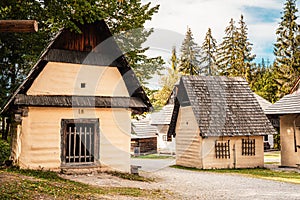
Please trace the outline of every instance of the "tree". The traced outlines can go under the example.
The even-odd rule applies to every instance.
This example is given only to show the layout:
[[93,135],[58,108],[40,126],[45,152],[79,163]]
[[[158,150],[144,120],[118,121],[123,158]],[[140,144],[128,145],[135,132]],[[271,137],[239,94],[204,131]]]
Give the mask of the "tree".
[[219,68],[218,70],[220,75],[231,76],[236,76],[238,73],[238,68],[236,65],[237,51],[236,53],[237,47],[237,43],[238,37],[236,28],[234,20],[231,18],[229,24],[230,25],[225,28],[225,37],[224,35],[223,40],[221,43],[218,48],[217,63]]
[[221,75],[234,76],[239,76],[243,77],[250,83],[252,78],[251,76],[252,66],[255,64],[251,62],[255,59],[255,55],[251,55],[252,45],[249,41],[246,23],[244,21],[243,14],[238,22],[239,26],[237,28],[233,19],[230,20],[230,24],[225,30],[226,36],[224,37],[219,49],[218,63]]
[[208,75],[214,75],[216,74],[217,66],[216,59],[217,47],[217,43],[215,39],[213,38],[210,27],[207,32],[203,43],[201,47],[202,57],[201,55],[200,64],[202,69],[204,69],[204,73]]
[[256,56],[251,54],[252,48],[252,43],[250,43],[248,37],[248,33],[247,31],[248,29],[245,22],[244,23],[244,18],[242,14],[240,20],[238,23],[239,23],[239,27],[237,28],[238,42],[237,40],[238,56],[238,60],[237,58],[239,68],[238,75],[239,76],[245,77],[248,82],[250,82],[252,77],[251,76],[252,66],[255,64],[251,62],[253,61],[255,57]]
[[199,59],[200,55],[200,49],[196,43],[194,41],[193,35],[191,30],[189,27],[188,29],[181,47],[181,55],[179,65],[179,69],[178,67],[179,72],[180,72],[185,75],[196,75],[201,73],[200,68],[200,63]]
[[153,94],[151,97],[153,100],[153,102],[152,103],[155,109],[158,109],[164,106],[167,102],[173,90],[174,86],[179,79],[180,78],[180,74],[176,68],[178,60],[177,62],[176,48],[174,46],[172,49],[172,53],[170,61],[171,61],[171,68],[168,68],[168,74],[164,76],[162,76],[160,81],[162,88],[158,91],[154,93]]
[[297,53],[299,45],[297,41],[296,35],[299,33],[299,27],[296,21],[297,19],[296,14],[298,10],[296,7],[296,0],[287,0],[284,5],[283,16],[281,17],[281,21],[276,31],[277,40],[274,46],[274,53],[276,57],[274,63],[275,75],[275,79],[277,83],[278,87],[277,96],[279,98],[286,94],[288,94],[297,78],[299,77],[300,65],[299,55]]

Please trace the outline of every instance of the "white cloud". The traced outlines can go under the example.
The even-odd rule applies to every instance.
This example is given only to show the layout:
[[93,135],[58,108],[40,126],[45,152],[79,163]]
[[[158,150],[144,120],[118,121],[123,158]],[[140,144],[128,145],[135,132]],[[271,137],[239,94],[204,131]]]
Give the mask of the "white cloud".
[[[253,51],[259,58],[262,55],[270,58],[274,55],[268,55],[265,48],[271,48],[276,39],[275,33],[285,0],[199,0],[195,1],[191,0],[152,0],[150,4],[155,5],[160,4],[160,9],[158,13],[154,15],[151,21],[147,22],[146,27],[152,27],[162,29],[171,30],[180,34],[184,35],[187,29],[187,26],[191,28],[197,43],[201,44],[209,27],[212,29],[213,35],[219,43],[224,35],[225,26],[228,26],[230,19],[234,18],[235,22],[239,20],[241,14],[243,14],[249,31],[249,38],[253,45]],[[271,9],[278,9],[278,17],[277,22],[269,23],[263,22],[253,11],[247,14],[247,7],[258,7],[266,10]],[[145,0],[142,2],[149,2]]]

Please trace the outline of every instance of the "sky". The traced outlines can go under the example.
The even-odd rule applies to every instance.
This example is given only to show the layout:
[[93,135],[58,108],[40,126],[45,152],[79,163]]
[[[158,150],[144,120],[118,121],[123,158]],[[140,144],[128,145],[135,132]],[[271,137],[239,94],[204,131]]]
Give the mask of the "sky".
[[[252,53],[256,55],[255,62],[261,62],[262,57],[266,60],[269,59],[271,63],[274,59],[273,50],[273,45],[276,40],[275,32],[280,21],[281,13],[283,10],[285,0],[151,0],[151,5],[161,5],[158,13],[154,14],[152,20],[146,23],[146,28],[153,28],[160,34],[152,35],[154,42],[151,38],[145,45],[150,45],[153,51],[157,50],[158,55],[162,51],[169,52],[173,45],[177,46],[177,51],[179,51],[183,38],[187,30],[187,27],[191,28],[196,42],[201,46],[208,28],[211,28],[213,37],[217,40],[219,45],[225,35],[224,31],[229,24],[230,19],[233,18],[237,25],[241,15],[242,14],[248,28],[248,36],[249,40],[253,45],[253,49]],[[157,46],[158,38],[163,43],[169,43]],[[142,0],[143,3],[149,2],[149,0]],[[297,2],[297,9],[300,5],[300,2]]]
[[[256,55],[255,62],[260,63],[263,57],[267,61],[273,62],[274,58],[273,51],[273,45],[276,40],[276,31],[282,15],[285,0],[150,0],[142,0],[143,3],[151,2],[152,6],[159,4],[160,6],[158,13],[154,14],[151,21],[146,22],[145,28],[154,28],[154,32],[144,46],[150,47],[148,55],[153,56],[162,55],[167,62],[170,59],[172,46],[176,46],[178,53],[188,27],[191,28],[195,41],[201,46],[208,28],[211,28],[213,37],[217,40],[217,44],[221,43],[222,39],[225,35],[224,31],[229,24],[230,19],[233,18],[237,25],[242,13],[248,29],[248,39],[253,45],[252,53]],[[298,0],[296,8],[300,8],[300,3]]]

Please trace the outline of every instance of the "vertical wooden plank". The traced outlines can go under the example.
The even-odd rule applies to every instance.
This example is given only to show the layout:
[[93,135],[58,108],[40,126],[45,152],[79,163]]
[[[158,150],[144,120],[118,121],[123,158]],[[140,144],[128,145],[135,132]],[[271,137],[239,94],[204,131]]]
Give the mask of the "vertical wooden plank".
[[87,158],[86,154],[87,148],[86,141],[87,137],[86,136],[87,132],[87,128],[85,125],[84,132],[84,139],[85,137],[84,144],[84,149],[85,147],[84,154],[84,160],[86,163],[86,156]]
[[81,138],[82,130],[82,126],[80,126],[79,133],[79,162],[81,162],[81,141],[82,143]]
[[68,153],[68,160],[70,164],[71,150],[71,127],[69,127],[69,132],[67,133],[69,137],[69,141],[68,148],[69,152]]

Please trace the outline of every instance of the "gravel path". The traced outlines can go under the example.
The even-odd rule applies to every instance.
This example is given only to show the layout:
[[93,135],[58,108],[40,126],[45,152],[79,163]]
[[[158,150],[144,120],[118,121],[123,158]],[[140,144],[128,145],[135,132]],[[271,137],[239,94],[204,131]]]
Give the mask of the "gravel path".
[[156,189],[169,190],[173,192],[177,199],[207,199],[211,200],[228,199],[238,200],[242,199],[249,200],[257,199],[272,200],[283,199],[287,200],[300,199],[300,184],[294,184],[274,181],[247,177],[241,175],[223,174],[208,172],[197,172],[166,167],[155,170],[143,171],[142,170],[141,175],[155,177],[157,181],[152,183],[141,182],[125,180],[105,174],[70,176],[65,176],[65,177],[73,180],[95,185],[104,186],[136,187],[144,189]]

